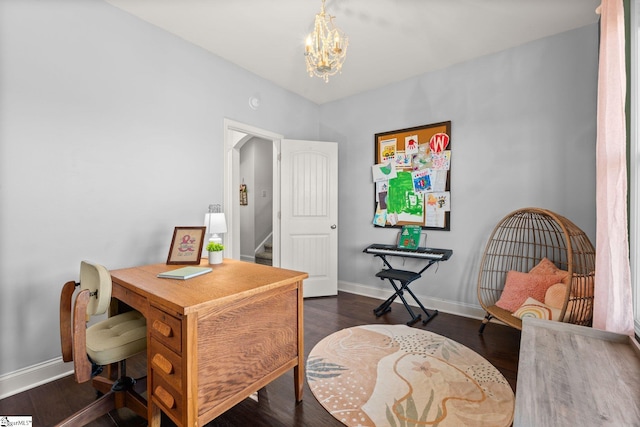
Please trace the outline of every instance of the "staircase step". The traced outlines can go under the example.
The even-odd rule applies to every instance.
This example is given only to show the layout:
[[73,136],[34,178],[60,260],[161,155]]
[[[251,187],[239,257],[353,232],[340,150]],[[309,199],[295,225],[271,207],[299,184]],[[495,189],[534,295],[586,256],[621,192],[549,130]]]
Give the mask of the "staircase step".
[[256,253],[255,258],[255,262],[259,264],[268,265],[272,265],[273,257],[273,256],[272,252],[268,252],[264,251],[262,252]]
[[268,253],[272,252],[272,244],[270,243],[265,243],[264,246],[265,252],[270,252]]

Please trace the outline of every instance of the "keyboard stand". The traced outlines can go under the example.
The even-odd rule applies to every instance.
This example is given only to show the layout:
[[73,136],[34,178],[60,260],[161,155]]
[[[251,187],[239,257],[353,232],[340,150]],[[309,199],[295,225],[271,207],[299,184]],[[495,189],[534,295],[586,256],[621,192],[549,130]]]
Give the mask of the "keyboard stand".
[[422,322],[424,326],[438,314],[438,310],[434,310],[430,313],[418,299],[409,287],[412,282],[421,277],[422,273],[439,260],[429,260],[428,264],[421,270],[418,273],[404,270],[394,269],[387,260],[385,254],[376,254],[375,256],[379,256],[388,268],[382,270],[375,275],[382,280],[387,279],[395,290],[394,294],[379,306],[373,310],[377,318],[391,311],[391,305],[398,296],[413,319],[405,323],[410,326],[421,320],[422,316],[420,313],[416,315],[405,299],[404,292],[408,292],[424,313],[426,317]]

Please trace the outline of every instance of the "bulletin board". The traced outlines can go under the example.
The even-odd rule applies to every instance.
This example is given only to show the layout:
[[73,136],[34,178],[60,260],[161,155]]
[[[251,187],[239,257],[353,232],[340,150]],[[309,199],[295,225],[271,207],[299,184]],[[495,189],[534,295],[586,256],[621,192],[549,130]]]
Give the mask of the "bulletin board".
[[374,134],[375,156],[372,173],[375,189],[375,210],[373,224],[377,227],[400,227],[404,225],[418,225],[425,229],[449,231],[451,226],[450,216],[451,208],[451,121]]

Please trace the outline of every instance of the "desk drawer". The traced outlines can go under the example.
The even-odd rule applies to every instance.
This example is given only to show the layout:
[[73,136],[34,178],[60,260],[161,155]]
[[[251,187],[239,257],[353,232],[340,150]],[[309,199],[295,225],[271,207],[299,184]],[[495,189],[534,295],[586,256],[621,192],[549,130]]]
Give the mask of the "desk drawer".
[[181,320],[153,306],[150,309],[147,326],[150,330],[151,336],[157,339],[164,344],[178,353],[181,353],[181,345],[182,341],[181,332]]
[[158,371],[152,369],[152,398],[154,402],[160,406],[162,410],[166,412],[178,425],[183,424],[182,416],[184,412],[182,395],[171,387],[169,384]]
[[183,378],[182,371],[182,361],[180,356],[152,337],[150,341],[150,361],[154,375],[157,374],[162,376],[174,389],[178,391],[182,390],[182,382]]
[[143,296],[115,283],[112,289],[112,298],[113,298],[127,306],[131,307],[146,316],[147,315],[148,303],[147,299]]

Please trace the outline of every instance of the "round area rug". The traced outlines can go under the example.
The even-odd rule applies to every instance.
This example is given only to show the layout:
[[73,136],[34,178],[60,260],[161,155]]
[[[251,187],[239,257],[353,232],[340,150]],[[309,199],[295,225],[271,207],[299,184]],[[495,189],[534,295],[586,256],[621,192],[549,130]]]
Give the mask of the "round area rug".
[[514,394],[509,384],[499,371],[485,359],[465,346],[437,334],[403,325],[365,325],[341,330],[321,340],[312,350],[306,363],[306,375],[311,391],[322,406],[335,418],[348,426],[435,426],[440,427],[451,426],[506,427],[512,424],[514,412]]

